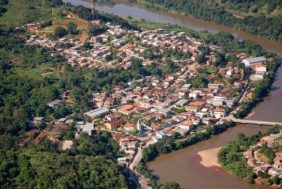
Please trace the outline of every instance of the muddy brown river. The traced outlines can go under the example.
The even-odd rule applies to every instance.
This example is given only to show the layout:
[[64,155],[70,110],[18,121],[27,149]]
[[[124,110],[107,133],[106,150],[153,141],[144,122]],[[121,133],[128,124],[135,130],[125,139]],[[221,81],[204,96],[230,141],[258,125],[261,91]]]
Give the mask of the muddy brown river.
[[263,131],[267,128],[263,127],[251,126],[246,126],[238,125],[237,127],[231,128],[225,132],[219,135],[215,136],[208,140],[198,143],[194,145],[178,151],[173,152],[169,154],[159,156],[153,161],[148,163],[149,168],[153,171],[153,174],[158,176],[161,183],[169,181],[175,181],[179,183],[183,189],[265,189],[264,187],[257,185],[253,185],[246,182],[238,178],[231,176],[220,168],[216,167],[207,168],[200,164],[201,158],[198,154],[198,152],[226,145],[229,141],[236,140],[237,136],[241,132],[249,136],[255,134],[259,131]]
[[[175,152],[168,154],[159,156],[158,158],[147,164],[153,173],[158,176],[160,182],[175,181],[179,183],[182,188],[191,189],[265,189],[264,187],[250,184],[238,178],[229,175],[219,168],[214,167],[210,168],[206,168],[200,164],[201,158],[198,154],[199,151],[207,150],[226,145],[228,142],[236,139],[237,135],[241,132],[247,135],[251,135],[261,131],[265,130],[265,127],[236,125],[238,126],[230,129],[222,134],[215,136],[208,140]],[[97,10],[121,16],[130,16],[136,19],[144,19],[148,21],[155,22],[175,24],[191,28],[197,31],[208,31],[214,33],[222,31],[225,32],[230,33],[236,38],[240,40],[250,40],[255,42],[267,50],[282,56],[282,43],[281,43],[234,29],[188,16],[183,16],[163,11],[158,11],[145,8],[137,5],[126,3],[118,3],[114,5],[96,5]],[[256,107],[250,117],[252,119],[266,121],[277,121],[282,122],[282,68],[279,68],[276,79],[272,87],[271,94],[261,103]],[[74,5],[82,5],[86,7],[91,7],[90,3],[80,0],[64,0],[70,2]]]

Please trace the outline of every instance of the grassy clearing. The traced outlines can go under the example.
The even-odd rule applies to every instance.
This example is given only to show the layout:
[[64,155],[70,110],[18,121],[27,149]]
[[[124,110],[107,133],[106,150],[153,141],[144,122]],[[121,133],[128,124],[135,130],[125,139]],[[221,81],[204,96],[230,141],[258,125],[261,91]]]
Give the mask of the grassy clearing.
[[7,7],[8,11],[1,17],[0,18],[0,25],[4,26],[5,27],[11,27],[20,26],[27,23],[39,21],[46,21],[51,19],[51,8],[46,7],[48,6],[43,6],[44,2],[37,0],[10,0],[10,2]]

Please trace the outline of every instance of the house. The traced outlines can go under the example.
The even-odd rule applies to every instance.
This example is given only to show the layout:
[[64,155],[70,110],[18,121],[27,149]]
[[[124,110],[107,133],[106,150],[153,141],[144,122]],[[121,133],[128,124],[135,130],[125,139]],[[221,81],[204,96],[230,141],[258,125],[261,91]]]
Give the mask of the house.
[[161,129],[160,125],[154,124],[152,124],[151,127],[153,130],[153,131],[157,131]]
[[270,168],[268,171],[268,174],[274,177],[275,176],[279,176],[277,177],[282,178],[282,170],[274,168]]
[[118,109],[119,114],[120,113],[128,116],[134,113],[135,111],[135,106],[130,104],[127,104],[122,106]]
[[201,111],[196,113],[196,117],[203,119],[205,117],[207,117],[207,112],[203,112]]
[[222,106],[224,103],[225,98],[220,96],[216,96],[212,99],[211,100],[211,104],[215,106]]
[[242,63],[247,67],[253,66],[257,64],[266,63],[266,58],[262,56],[261,57],[249,58],[243,60]]
[[44,121],[44,117],[34,117],[32,123],[33,121],[33,124],[37,126],[42,124]]
[[120,120],[116,120],[109,122],[105,123],[105,126],[107,130],[111,131],[116,130],[121,127],[121,126],[125,124],[125,122],[126,121],[122,120],[118,119]]
[[106,116],[106,119],[109,121],[113,121],[121,119],[121,116],[117,114],[113,113],[114,114],[110,114]]
[[156,142],[157,142],[166,138],[167,138],[167,136],[160,132],[156,132],[155,136],[152,137],[153,141]]
[[260,74],[263,75],[267,72],[267,68],[266,65],[262,64],[259,64],[255,66],[254,69],[256,72],[256,74]]
[[47,103],[48,106],[52,108],[56,108],[58,106],[62,103],[62,101],[58,99],[55,100]]
[[88,133],[86,134],[91,135],[94,130],[94,126],[93,123],[89,123],[89,122],[85,124],[82,128],[82,133]]
[[110,113],[109,109],[105,107],[100,108],[96,109],[95,109],[85,113],[83,114],[92,119],[106,115]]
[[128,165],[129,161],[127,157],[120,157],[122,158],[118,158],[117,161],[119,165]]
[[183,129],[188,129],[186,130],[192,129],[190,128],[194,125],[193,124],[192,120],[187,120],[185,121],[180,123],[178,126]]
[[264,76],[260,74],[253,74],[250,76],[250,80],[253,81],[259,81],[264,79]]
[[282,153],[280,152],[281,153],[277,153],[276,156],[273,161],[274,162],[274,166],[273,164],[274,168],[281,169],[282,169]]
[[199,91],[193,91],[189,93],[189,98],[197,99],[196,98],[198,97],[199,93]]
[[222,118],[226,116],[226,112],[225,109],[221,108],[216,108],[214,111],[214,115],[216,119],[218,119]]
[[119,142],[120,146],[122,146],[130,142],[136,141],[136,142],[139,140],[132,136],[125,136],[127,137],[120,138]]
[[191,84],[184,84],[181,89],[184,90],[188,90],[191,86]]
[[187,111],[196,112],[200,111],[205,105],[206,103],[202,100],[197,100],[190,103],[190,104],[186,109]]
[[123,126],[123,129],[127,132],[137,131],[136,130],[136,124],[128,122]]

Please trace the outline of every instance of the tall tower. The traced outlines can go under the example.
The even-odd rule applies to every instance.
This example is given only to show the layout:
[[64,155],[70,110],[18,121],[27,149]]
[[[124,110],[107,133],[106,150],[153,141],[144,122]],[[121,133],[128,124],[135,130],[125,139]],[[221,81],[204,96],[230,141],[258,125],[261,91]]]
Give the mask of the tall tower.
[[95,6],[96,0],[92,0],[91,8],[92,16],[93,20],[95,16],[95,14],[96,10],[95,12]]
[[142,130],[142,126],[140,122],[140,118],[137,123],[137,130],[140,131]]

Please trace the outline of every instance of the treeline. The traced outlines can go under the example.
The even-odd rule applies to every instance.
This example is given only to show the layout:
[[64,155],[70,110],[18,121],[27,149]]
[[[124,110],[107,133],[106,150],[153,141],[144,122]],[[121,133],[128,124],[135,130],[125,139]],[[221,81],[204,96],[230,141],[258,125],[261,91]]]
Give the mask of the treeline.
[[155,159],[158,155],[163,154],[169,153],[173,151],[177,150],[190,146],[199,142],[205,140],[209,139],[211,136],[219,134],[223,132],[229,128],[235,126],[235,123],[231,122],[226,122],[226,123],[215,125],[212,127],[207,128],[202,132],[196,132],[195,134],[189,135],[185,138],[179,140],[177,136],[172,137],[161,141],[151,145],[143,150],[143,154],[142,159],[138,167],[138,172],[145,176],[151,180],[151,183],[156,189],[158,185],[156,181],[155,177],[148,168],[146,164],[146,163]]
[[[237,141],[233,142],[231,142],[225,147],[221,149],[218,155],[219,162],[221,163],[224,169],[233,175],[237,176],[250,182],[250,183],[254,183],[254,181],[258,176],[261,177],[266,178],[268,179],[267,183],[271,185],[273,183],[280,185],[282,184],[281,179],[275,177],[272,179],[265,173],[262,172],[257,175],[254,173],[252,168],[247,164],[246,160],[243,156],[243,152],[247,151],[248,150],[250,146],[255,145],[259,140],[261,137],[269,135],[273,133],[279,133],[281,129],[281,126],[275,126],[268,130],[264,133],[259,132],[259,133],[254,135],[250,137],[247,137],[243,134],[239,134],[238,137]],[[267,156],[273,157],[273,153],[266,147],[262,147],[262,153],[267,154]]]
[[128,173],[126,169],[117,165],[115,159],[118,152],[118,145],[112,138],[110,133],[102,133],[89,136],[87,134],[81,135],[81,139],[76,142],[71,150],[66,152],[61,152],[54,150],[55,148],[50,148],[54,143],[47,140],[37,148],[7,149],[0,149],[0,182],[1,188],[69,188],[95,188],[99,189],[112,188],[134,188],[132,181],[127,180],[128,176]]
[[[175,1],[167,0],[135,0],[135,2],[142,4],[151,8],[157,8],[171,10],[190,15],[194,16],[194,17],[221,24],[238,29],[243,30],[256,35],[266,36],[266,37],[280,41],[282,41],[282,36],[281,32],[282,28],[282,16],[276,16],[264,15],[260,14],[253,16],[250,15],[243,18],[239,18],[235,16],[231,13],[227,11],[226,2],[220,4],[213,2],[215,1],[207,0],[194,1],[190,0],[179,0]],[[280,6],[282,1],[277,1]],[[248,3],[256,4],[256,2],[250,2]],[[269,1],[266,1],[267,4],[270,4]]]
[[9,2],[8,0],[0,0],[0,18],[7,10],[7,8],[6,7]]

